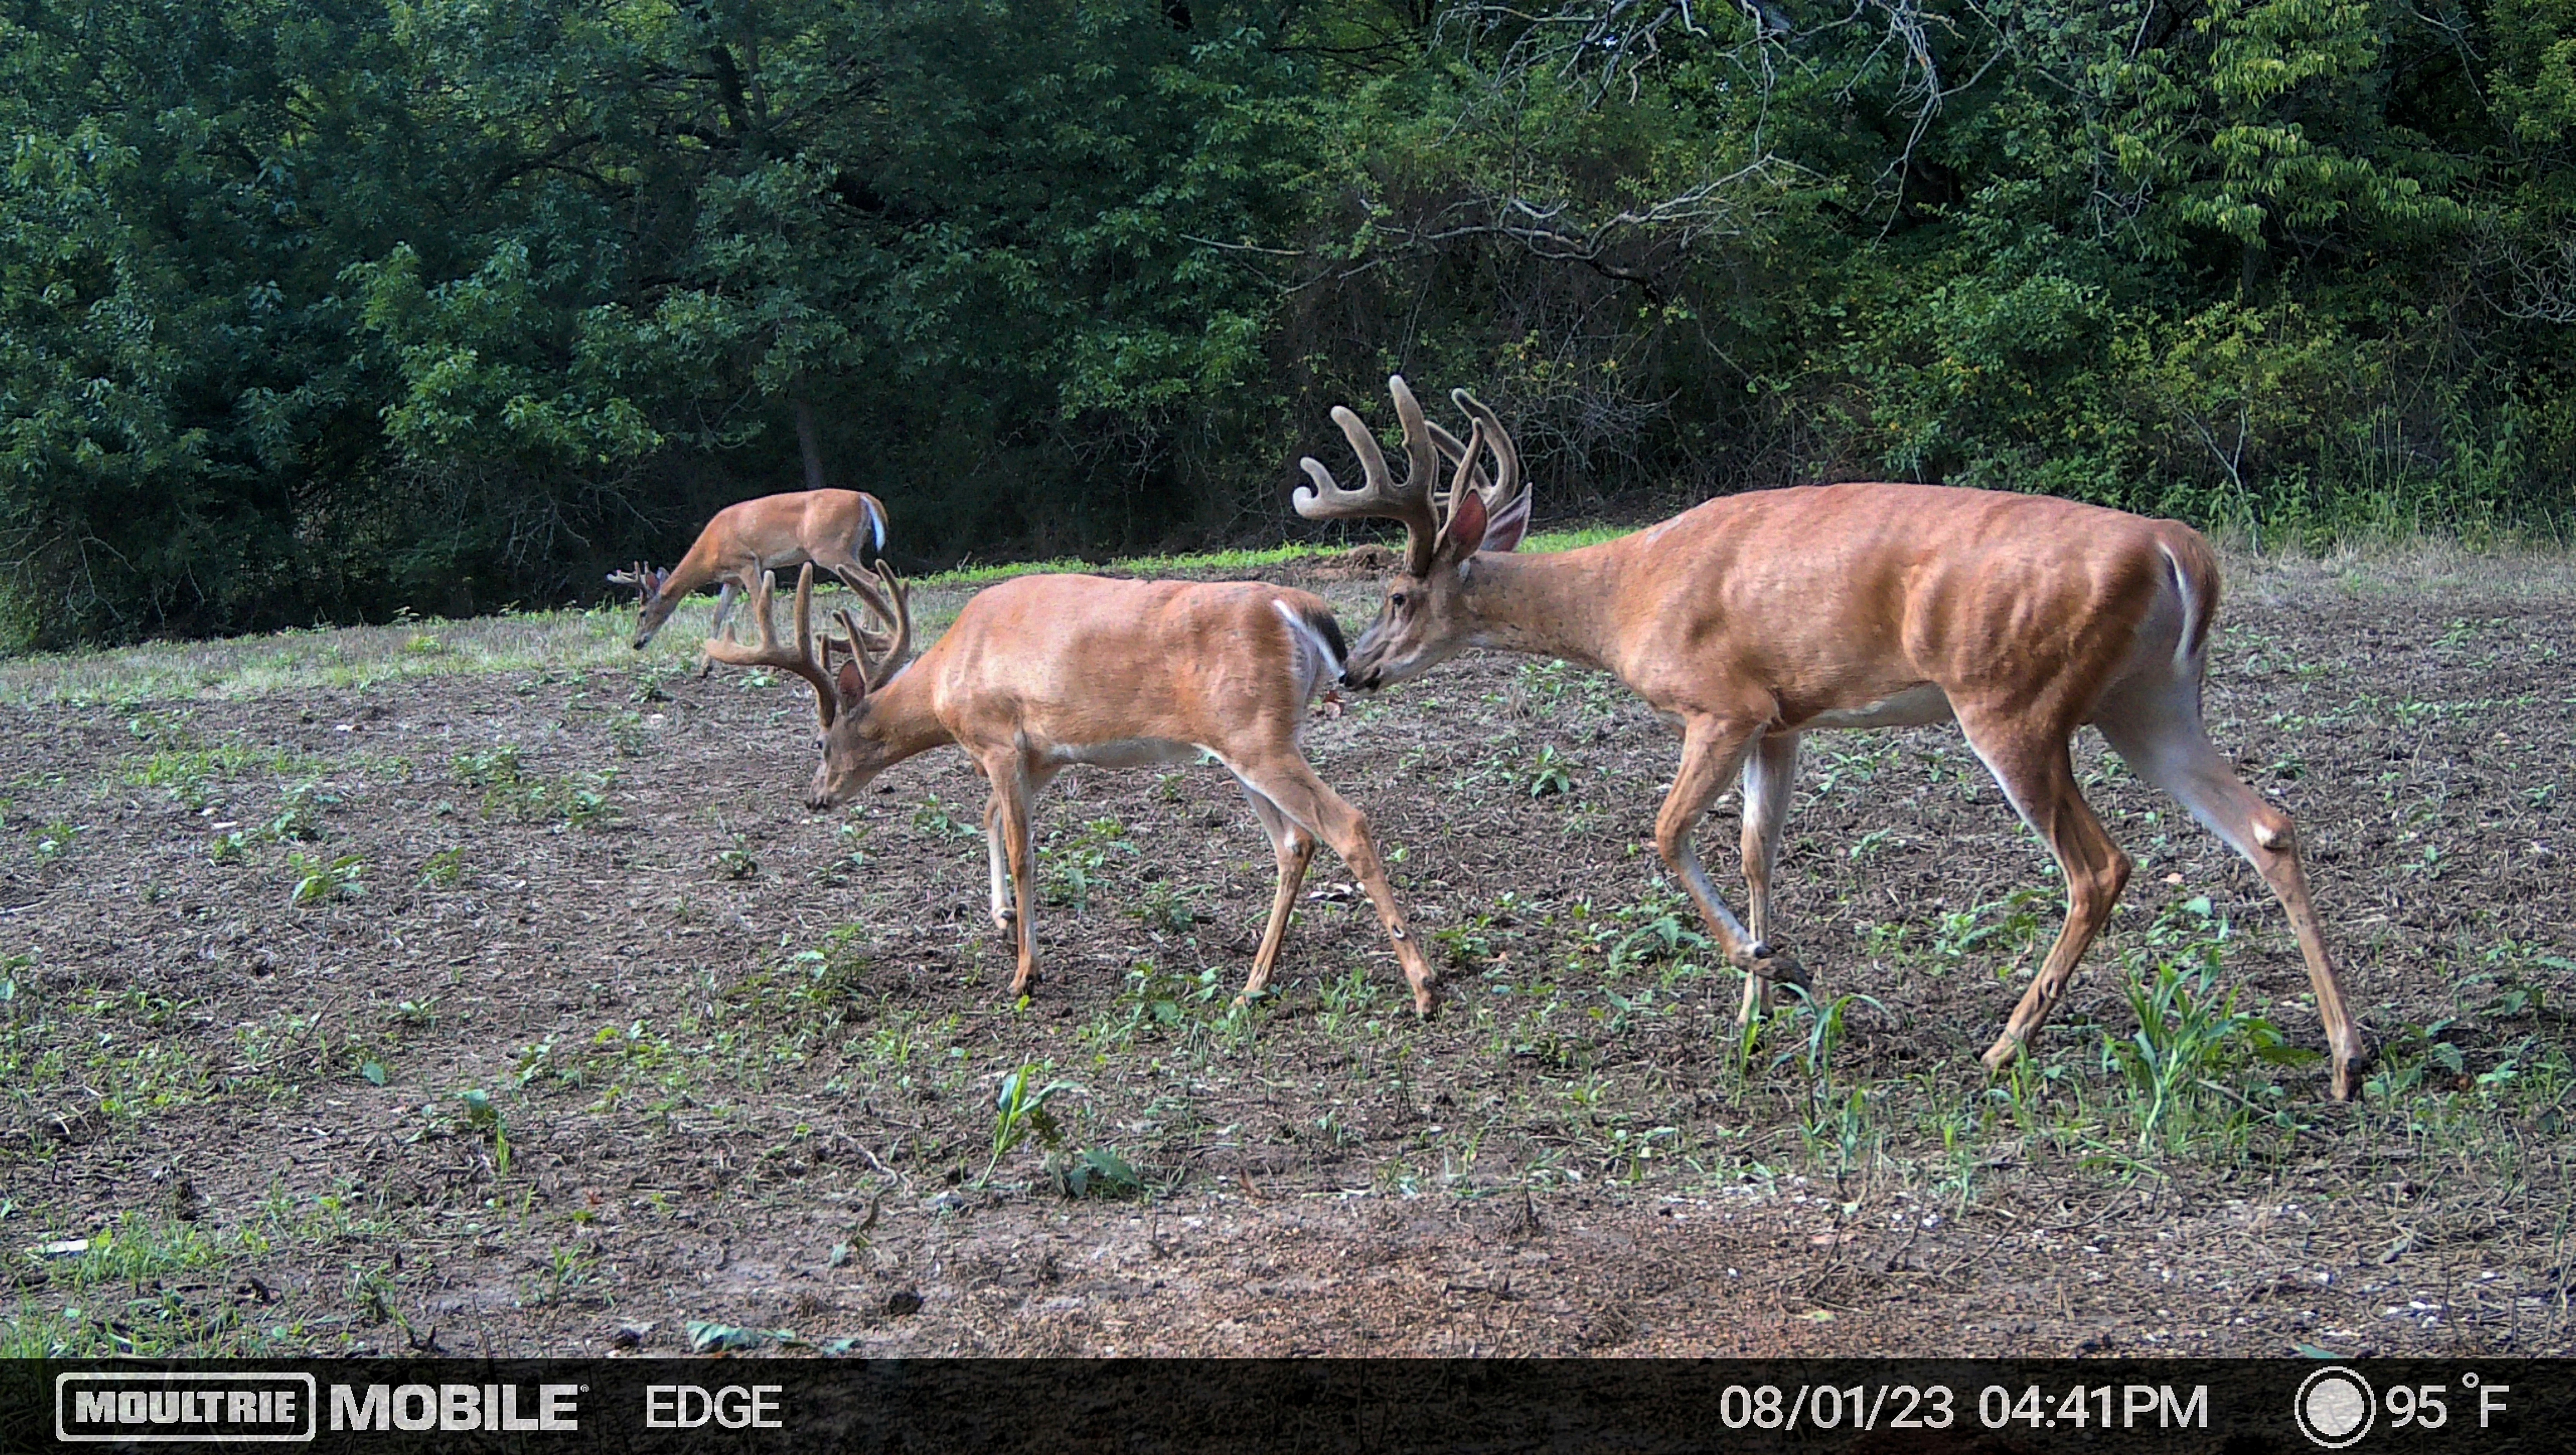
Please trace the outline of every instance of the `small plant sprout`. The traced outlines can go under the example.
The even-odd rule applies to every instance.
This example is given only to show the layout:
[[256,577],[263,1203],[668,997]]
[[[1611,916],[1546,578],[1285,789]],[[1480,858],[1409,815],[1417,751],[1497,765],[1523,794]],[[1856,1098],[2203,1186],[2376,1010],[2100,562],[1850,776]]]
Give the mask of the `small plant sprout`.
[[1524,776],[1526,794],[1533,799],[1569,793],[1574,785],[1569,769],[1574,766],[1551,744],[1542,746],[1531,760]]
[[433,854],[424,862],[420,877],[421,886],[436,888],[454,888],[463,880],[464,856],[461,846],[453,846]]
[[455,1093],[463,1108],[463,1126],[468,1131],[482,1136],[491,1145],[496,1178],[507,1178],[510,1168],[512,1153],[503,1115],[488,1093],[480,1088],[469,1088]]
[[996,1100],[991,1157],[978,1182],[988,1180],[1002,1158],[1033,1136],[1049,1151],[1062,1146],[1062,1130],[1047,1105],[1059,1093],[1079,1089],[1066,1081],[1051,1081],[1039,1086],[1035,1078],[1053,1069],[1052,1061],[1043,1065],[1024,1063],[1004,1077]]
[[298,852],[289,856],[288,869],[292,882],[291,903],[299,907],[309,907],[363,894],[364,860],[356,854],[342,855],[326,860],[321,855]]
[[737,835],[732,845],[716,852],[712,865],[719,878],[738,881],[751,879],[758,874],[761,865],[742,837]]

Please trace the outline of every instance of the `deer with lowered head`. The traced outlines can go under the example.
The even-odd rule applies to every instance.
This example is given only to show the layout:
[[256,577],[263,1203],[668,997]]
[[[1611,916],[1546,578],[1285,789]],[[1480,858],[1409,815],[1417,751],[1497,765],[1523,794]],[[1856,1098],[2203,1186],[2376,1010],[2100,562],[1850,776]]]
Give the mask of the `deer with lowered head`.
[[708,654],[730,664],[779,668],[803,678],[816,694],[818,762],[805,803],[817,812],[848,801],[891,765],[949,743],[964,749],[992,786],[985,817],[993,923],[1015,941],[1014,996],[1027,993],[1040,974],[1033,925],[1032,801],[1066,767],[1195,763],[1209,753],[1234,775],[1274,848],[1278,876],[1274,904],[1242,996],[1261,994],[1278,961],[1298,892],[1319,841],[1339,853],[1370,897],[1422,1014],[1431,1010],[1436,974],[1401,913],[1363,815],[1316,776],[1297,742],[1311,698],[1341,676],[1345,641],[1326,603],[1309,593],[1266,584],[1127,581],[1079,575],[1030,575],[979,592],[929,650],[912,661],[908,588],[881,562],[873,573],[840,566],[834,572],[882,626],[871,629],[846,609],[836,613],[843,634],[816,642],[810,620],[813,565],[799,573],[790,643],[778,642],[771,616],[775,578],[765,573],[753,590],[757,646],[709,639]]
[[[676,566],[653,571],[639,561],[627,570],[608,573],[607,582],[637,590],[642,611],[631,646],[643,651],[682,601],[712,582],[721,586],[709,635],[725,637],[737,601],[763,573],[811,562],[828,570],[863,567],[867,558],[884,551],[888,523],[882,501],[862,491],[822,489],[755,498],[720,509]],[[700,676],[712,670],[715,658],[702,656]]]
[[[1529,496],[1513,441],[1493,413],[1462,389],[1451,396],[1474,425],[1467,443],[1431,422],[1400,376],[1389,380],[1410,473],[1397,481],[1370,429],[1346,407],[1332,413],[1363,468],[1363,484],[1345,489],[1312,457],[1292,503],[1307,519],[1392,518],[1408,528],[1407,555],[1344,670],[1347,685],[1370,690],[1412,679],[1468,646],[1543,654],[1612,673],[1682,734],[1681,759],[1655,825],[1656,846],[1728,956],[1747,976],[1741,1020],[1766,1008],[1774,979],[1805,986],[1807,975],[1771,936],[1770,887],[1802,736],[1812,730],[1957,723],[2018,814],[2049,845],[2067,883],[2068,911],[2058,939],[1983,1060],[1991,1072],[2007,1066],[2043,1026],[2123,889],[2133,867],[2083,799],[2070,762],[2069,739],[2090,722],[2138,776],[2163,789],[2252,864],[2285,910],[2302,952],[2331,1054],[2331,1093],[2349,1099],[2369,1049],[2348,1011],[2304,880],[2292,819],[2239,779],[2203,729],[2202,685],[2221,581],[2212,547],[2190,527],[2057,498],[1901,483],[1860,483],[1764,490],[1715,499],[1649,529],[1563,554],[1514,555],[1529,517]],[[1749,924],[1728,910],[1692,847],[1692,832],[1731,780],[1741,781]],[[1443,455],[1459,466],[1444,499],[1433,494]]]

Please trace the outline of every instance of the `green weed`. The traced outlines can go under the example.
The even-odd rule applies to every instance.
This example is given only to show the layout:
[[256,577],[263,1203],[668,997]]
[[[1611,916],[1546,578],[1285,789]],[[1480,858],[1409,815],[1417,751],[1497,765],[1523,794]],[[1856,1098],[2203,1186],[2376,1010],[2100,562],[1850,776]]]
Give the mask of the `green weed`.
[[290,902],[297,907],[308,907],[362,895],[365,891],[363,880],[364,860],[356,854],[341,855],[325,860],[320,855],[297,852],[290,855],[287,868],[291,883]]

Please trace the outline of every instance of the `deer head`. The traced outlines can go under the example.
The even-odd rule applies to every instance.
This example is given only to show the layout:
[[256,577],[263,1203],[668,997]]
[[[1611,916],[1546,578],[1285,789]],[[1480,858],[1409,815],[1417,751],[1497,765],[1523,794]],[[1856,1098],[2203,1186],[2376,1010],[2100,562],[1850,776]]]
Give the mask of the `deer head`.
[[677,601],[660,601],[671,574],[669,568],[651,569],[639,560],[625,570],[608,572],[605,578],[610,585],[628,587],[637,591],[642,615],[632,646],[641,651],[670,614]]
[[[751,606],[760,641],[752,646],[709,638],[704,647],[710,657],[733,665],[781,668],[804,679],[816,695],[818,764],[805,804],[817,812],[851,799],[897,758],[883,732],[872,730],[874,695],[898,674],[909,658],[912,640],[908,586],[881,560],[871,574],[847,567],[834,568],[841,582],[883,623],[883,630],[871,629],[846,607],[834,613],[845,636],[816,638],[811,625],[812,563],[801,567],[794,603],[792,645],[778,641],[772,609],[775,575],[766,571],[754,587]],[[832,667],[835,655],[847,658]]]
[[[1389,583],[1382,609],[1346,663],[1344,683],[1370,689],[1416,676],[1470,643],[1477,621],[1466,600],[1477,552],[1515,550],[1528,526],[1530,501],[1517,450],[1495,414],[1461,388],[1451,396],[1472,422],[1467,442],[1428,421],[1400,375],[1388,384],[1404,431],[1409,467],[1405,481],[1393,481],[1376,439],[1352,411],[1338,406],[1332,413],[1362,464],[1365,482],[1358,488],[1342,488],[1324,465],[1310,457],[1300,462],[1313,484],[1295,492],[1294,507],[1307,519],[1388,518],[1405,523],[1409,539],[1402,568]],[[1447,490],[1435,499],[1437,463],[1444,456],[1457,466]],[[1490,447],[1497,471],[1489,480],[1479,458]]]

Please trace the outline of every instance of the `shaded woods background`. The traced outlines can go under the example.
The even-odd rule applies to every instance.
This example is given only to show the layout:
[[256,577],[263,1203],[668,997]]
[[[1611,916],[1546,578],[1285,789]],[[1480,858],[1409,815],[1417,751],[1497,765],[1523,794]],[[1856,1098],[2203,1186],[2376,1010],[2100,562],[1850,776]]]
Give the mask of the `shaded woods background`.
[[1382,375],[1475,386],[1516,423],[1549,515],[1636,511],[1754,485],[1864,474],[2054,491],[2192,518],[2295,530],[2565,528],[2576,431],[2576,0],[1271,0],[558,0],[1,0],[0,644],[223,630],[594,595],[604,564],[677,554],[713,507],[822,476],[891,501],[902,561],[1279,538],[1294,457],[1330,445],[1330,403],[1383,413]]

